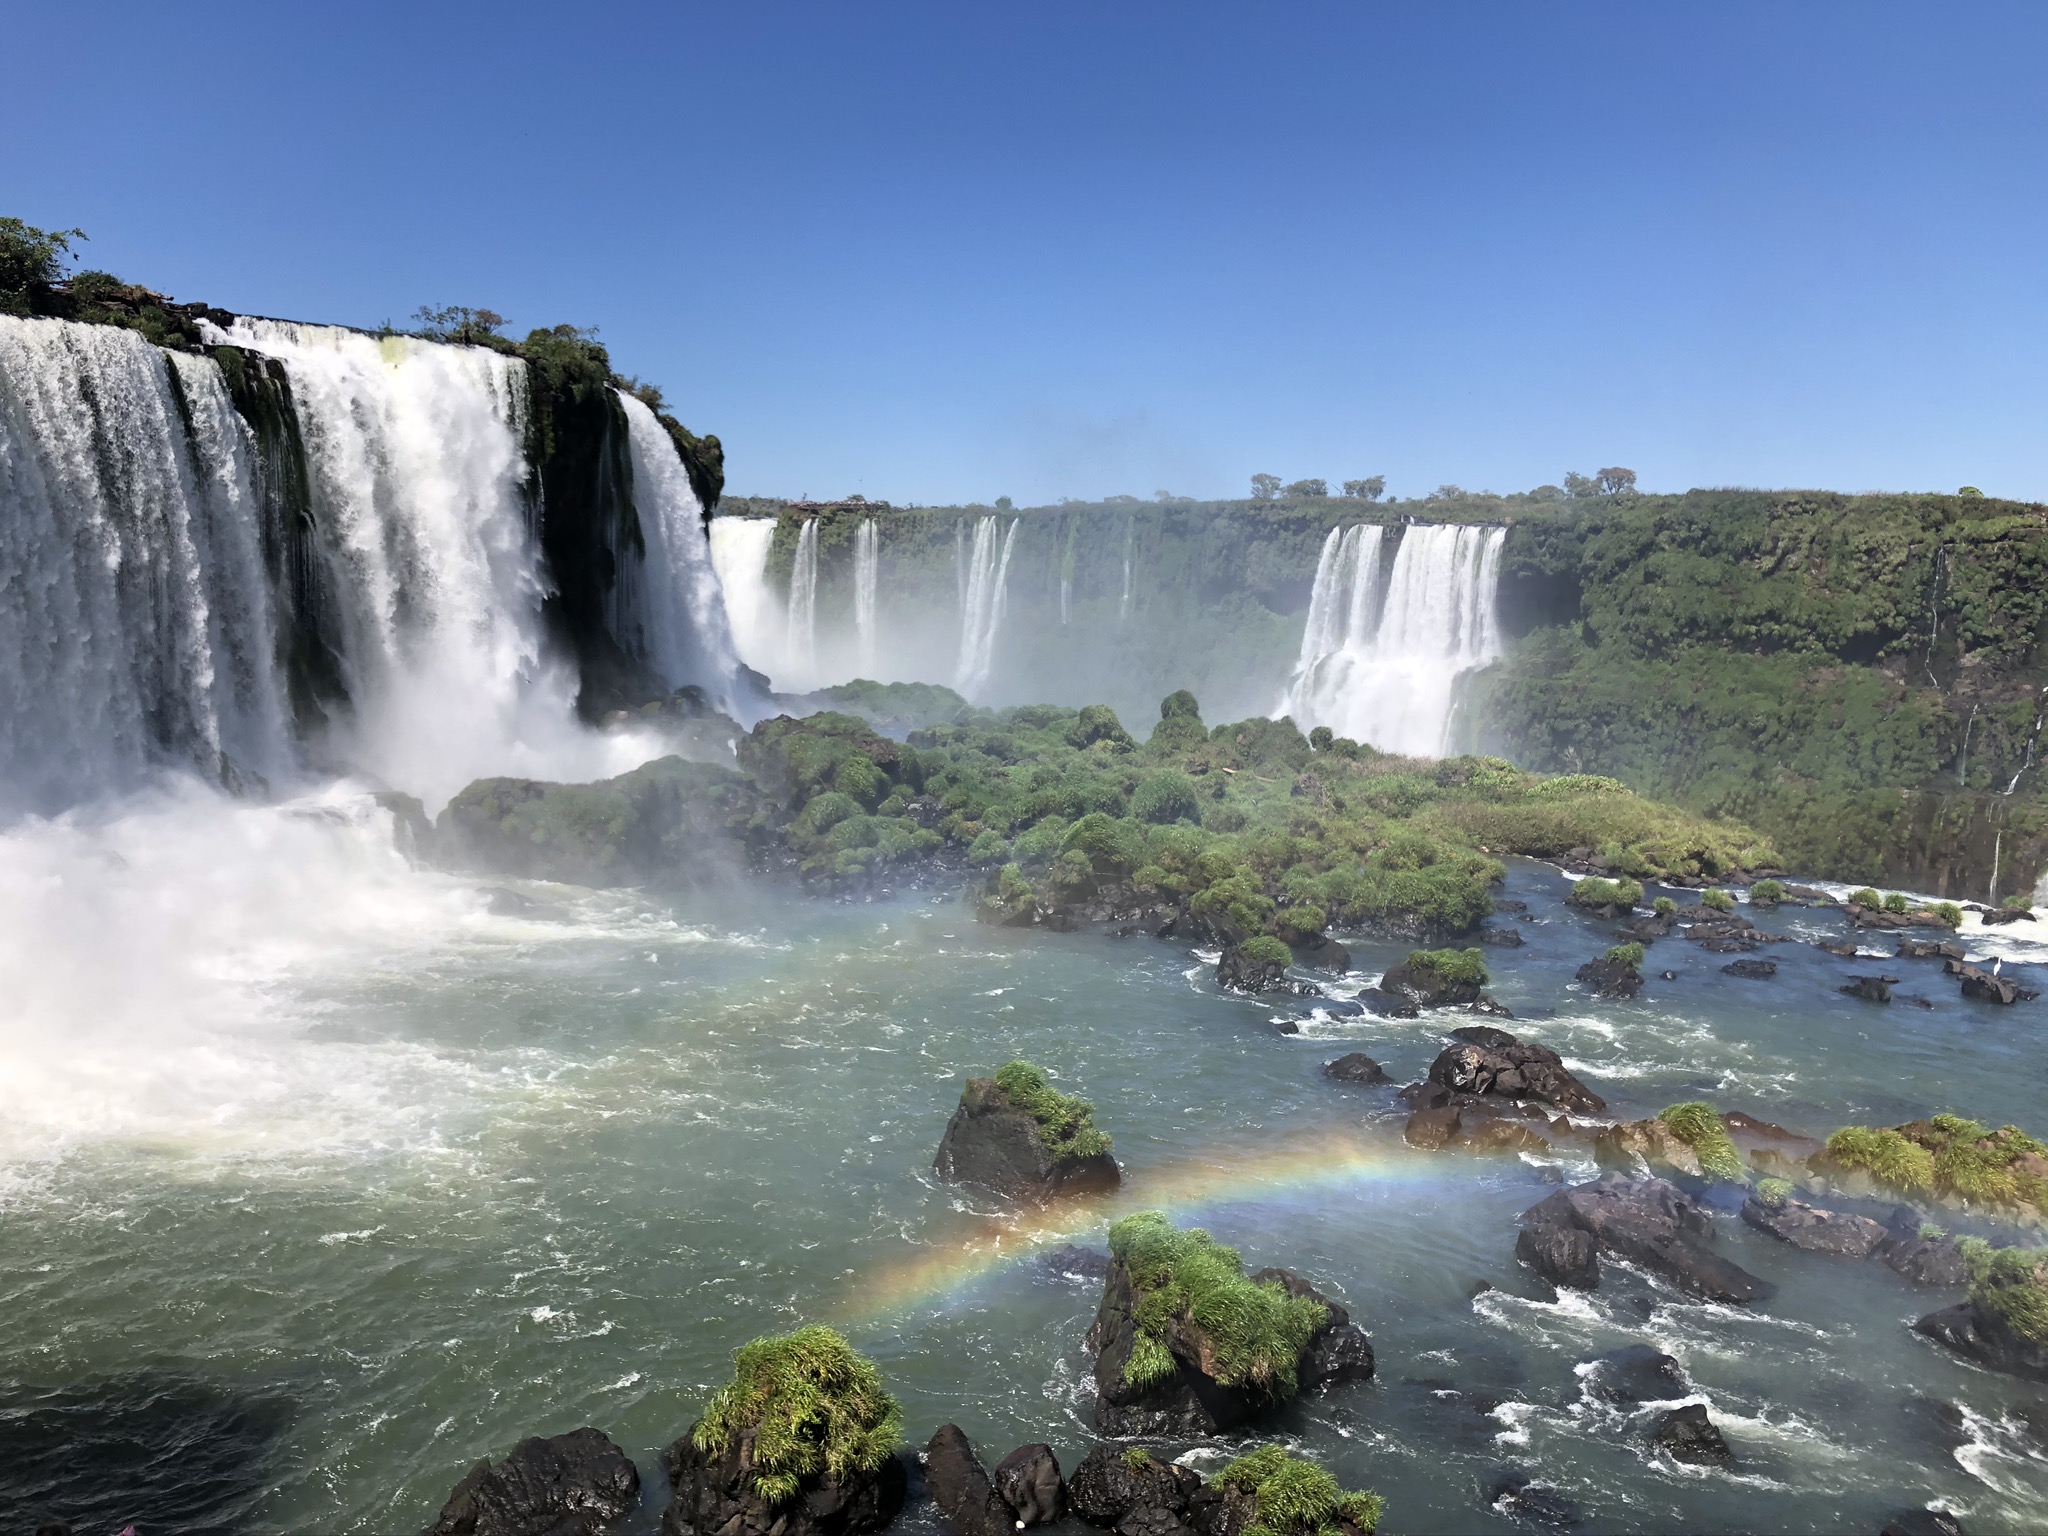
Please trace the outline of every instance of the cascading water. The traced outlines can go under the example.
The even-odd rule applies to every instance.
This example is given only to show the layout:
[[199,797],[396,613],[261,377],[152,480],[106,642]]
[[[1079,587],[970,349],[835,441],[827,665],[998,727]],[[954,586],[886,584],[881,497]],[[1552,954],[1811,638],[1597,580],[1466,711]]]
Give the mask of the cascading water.
[[1404,531],[1375,617],[1382,530],[1365,524],[1326,539],[1319,564],[1299,663],[1281,705],[1304,728],[1319,725],[1390,752],[1438,756],[1446,750],[1459,686],[1466,675],[1500,658],[1501,646],[1495,611],[1499,556],[1505,529],[1479,526],[1411,526]]
[[972,549],[966,565],[959,656],[955,684],[958,691],[972,700],[988,679],[1005,607],[1008,572],[1020,519],[1012,519],[998,546],[997,519],[991,515],[977,520]]
[[767,565],[777,524],[773,518],[715,517],[709,531],[710,552],[738,656],[746,665],[773,678],[779,675],[782,659],[781,649],[787,626],[782,604],[767,582]]
[[862,675],[873,675],[876,654],[879,539],[874,518],[864,518],[856,531],[854,548],[855,562],[855,619]]
[[700,503],[671,440],[647,404],[630,395],[619,395],[629,425],[634,499],[645,550],[644,561],[621,588],[632,595],[645,656],[670,689],[692,681],[706,687],[721,706],[733,712],[738,656],[720,583],[703,526]]
[[193,768],[209,778],[286,773],[291,763],[286,708],[278,683],[250,435],[229,402],[219,369],[210,359],[170,355],[120,329],[0,316],[0,603],[0,781],[15,809],[55,809],[99,793],[133,788],[154,767],[166,763]]
[[790,680],[789,686],[808,687],[814,682],[816,665],[817,521],[809,518],[803,523],[793,559],[787,615],[787,666],[794,675]]

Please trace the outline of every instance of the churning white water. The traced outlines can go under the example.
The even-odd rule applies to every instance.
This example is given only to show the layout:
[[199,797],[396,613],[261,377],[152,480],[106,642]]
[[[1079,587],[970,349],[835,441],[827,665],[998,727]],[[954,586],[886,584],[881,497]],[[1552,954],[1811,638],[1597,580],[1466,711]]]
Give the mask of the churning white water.
[[965,565],[959,657],[955,681],[956,690],[970,699],[975,698],[989,677],[993,662],[995,645],[1004,614],[1009,567],[1020,520],[1013,518],[998,543],[996,516],[978,518],[972,548]]
[[648,660],[670,689],[689,683],[701,684],[728,713],[736,709],[734,682],[739,657],[702,519],[702,509],[679,455],[651,409],[636,397],[619,394],[629,424],[634,503],[642,535],[644,558],[621,588],[631,594]]
[[0,316],[0,724],[0,809],[57,808],[86,796],[133,787],[158,765],[273,776],[286,772],[291,757],[283,698],[278,684],[250,439],[211,360],[168,355],[127,330]]
[[1501,642],[1495,613],[1499,556],[1506,530],[1497,527],[1412,525],[1403,531],[1382,596],[1379,592],[1383,529],[1365,524],[1327,537],[1318,565],[1300,658],[1281,707],[1304,728],[1320,725],[1391,752],[1438,756],[1447,750],[1459,686],[1470,673],[1500,658]]
[[874,518],[864,518],[856,531],[854,547],[855,565],[855,621],[861,671],[867,677],[875,671],[879,551],[878,531]]

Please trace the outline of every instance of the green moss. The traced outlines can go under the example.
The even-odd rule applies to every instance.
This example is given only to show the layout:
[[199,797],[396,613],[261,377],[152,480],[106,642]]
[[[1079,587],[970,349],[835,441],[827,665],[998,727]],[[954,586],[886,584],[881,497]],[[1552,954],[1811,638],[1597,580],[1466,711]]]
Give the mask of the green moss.
[[738,1443],[751,1445],[751,1481],[754,1491],[774,1505],[791,1500],[806,1480],[875,1471],[900,1444],[900,1407],[884,1388],[876,1368],[830,1328],[810,1326],[785,1335],[756,1339],[736,1352],[734,1380],[715,1394],[695,1429],[693,1442],[708,1455],[722,1456]]
[[2036,1345],[2048,1344],[2048,1251],[1993,1247],[1980,1238],[1966,1237],[1957,1241],[1971,1276],[1970,1300],[1980,1307],[1997,1315],[2021,1338]]
[[1619,881],[1598,877],[1586,877],[1576,881],[1568,898],[1575,905],[1598,908],[1612,906],[1632,910],[1642,899],[1642,886],[1636,881],[1627,879]]
[[1339,1536],[1345,1524],[1365,1536],[1371,1536],[1384,1512],[1384,1502],[1377,1494],[1346,1492],[1325,1469],[1274,1444],[1264,1446],[1231,1462],[1216,1477],[1217,1484],[1252,1495],[1255,1511],[1254,1521],[1246,1527],[1245,1536]]
[[1641,943],[1632,941],[1611,947],[1605,954],[1604,958],[1608,961],[1626,966],[1632,970],[1640,971],[1646,951]]
[[1056,1157],[1090,1157],[1110,1152],[1112,1139],[1092,1125],[1092,1105],[1080,1097],[1065,1095],[1053,1088],[1041,1068],[1019,1059],[1006,1064],[996,1074],[995,1083],[1011,1103],[1035,1119],[1042,1144]]
[[1712,1105],[1702,1101],[1690,1101],[1668,1106],[1658,1116],[1681,1141],[1692,1148],[1699,1158],[1703,1171],[1713,1177],[1733,1182],[1743,1179],[1743,1166],[1740,1155],[1721,1118]]
[[1446,982],[1463,986],[1484,987],[1490,980],[1481,949],[1466,949],[1414,950],[1407,955],[1405,964],[1431,971]]
[[1934,1174],[1933,1155],[1895,1130],[1846,1127],[1835,1132],[1826,1143],[1826,1156],[1841,1166],[1864,1171],[1880,1183],[1906,1194],[1931,1187]]
[[[1224,1384],[1256,1390],[1275,1398],[1291,1397],[1297,1389],[1296,1370],[1303,1348],[1328,1319],[1327,1309],[1312,1300],[1290,1296],[1279,1284],[1255,1284],[1245,1276],[1238,1251],[1217,1243],[1204,1231],[1175,1229],[1161,1212],[1145,1212],[1123,1219],[1109,1230],[1111,1255],[1130,1271],[1135,1292],[1138,1333],[1163,1348],[1167,1326],[1175,1317],[1194,1324],[1208,1340],[1216,1378]],[[1156,1369],[1156,1356],[1145,1350],[1143,1370]],[[1134,1386],[1155,1378],[1133,1378],[1127,1366],[1125,1380]]]

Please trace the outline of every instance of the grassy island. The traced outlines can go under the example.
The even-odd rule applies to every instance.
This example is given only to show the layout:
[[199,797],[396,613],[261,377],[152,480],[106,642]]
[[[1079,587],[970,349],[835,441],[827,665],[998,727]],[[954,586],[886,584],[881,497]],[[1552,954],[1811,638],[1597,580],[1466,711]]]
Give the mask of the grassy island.
[[1252,1495],[1256,1512],[1254,1523],[1246,1527],[1243,1536],[1372,1536],[1384,1511],[1384,1499],[1372,1492],[1347,1492],[1321,1467],[1272,1443],[1231,1461],[1216,1477],[1217,1484]]
[[752,1490],[773,1504],[795,1497],[804,1481],[825,1477],[843,1481],[852,1474],[876,1472],[901,1443],[900,1406],[884,1388],[876,1368],[832,1329],[812,1325],[787,1334],[756,1339],[736,1352],[734,1379],[714,1396],[693,1433],[697,1449],[718,1457],[741,1445],[751,1457]]
[[1051,1086],[1043,1070],[1027,1062],[1018,1060],[1009,1062],[996,1073],[994,1082],[1011,1104],[1035,1120],[1040,1141],[1055,1159],[1094,1157],[1111,1151],[1111,1138],[1092,1124],[1093,1105],[1079,1097],[1062,1094]]

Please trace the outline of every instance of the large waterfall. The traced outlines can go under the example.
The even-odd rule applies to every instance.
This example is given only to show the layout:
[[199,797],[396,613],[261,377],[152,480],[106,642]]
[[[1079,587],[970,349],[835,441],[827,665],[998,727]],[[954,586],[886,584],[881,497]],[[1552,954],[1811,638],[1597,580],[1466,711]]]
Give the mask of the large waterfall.
[[781,603],[768,584],[767,567],[776,528],[775,518],[714,517],[708,534],[712,563],[722,591],[734,643],[741,661],[774,679],[781,669],[781,647],[787,631]]
[[879,566],[879,538],[875,521],[872,517],[861,520],[855,539],[855,621],[862,673],[871,676],[874,671],[877,646],[877,609]]
[[967,698],[974,699],[987,681],[993,664],[995,643],[1004,616],[1009,568],[1020,519],[1012,519],[999,541],[996,516],[978,518],[971,551],[965,563],[959,656],[954,685]]
[[815,519],[806,519],[800,530],[792,564],[787,617],[786,665],[793,676],[787,680],[788,686],[811,686],[817,670],[817,628],[816,609],[818,570],[818,526]]
[[1501,641],[1495,612],[1499,557],[1505,529],[1479,526],[1409,526],[1403,532],[1381,595],[1380,573],[1383,530],[1372,524],[1329,534],[1319,559],[1299,661],[1281,705],[1304,729],[1319,725],[1390,752],[1438,756],[1448,749],[1458,690],[1466,675],[1500,658]]

